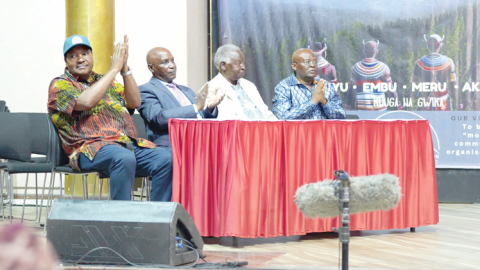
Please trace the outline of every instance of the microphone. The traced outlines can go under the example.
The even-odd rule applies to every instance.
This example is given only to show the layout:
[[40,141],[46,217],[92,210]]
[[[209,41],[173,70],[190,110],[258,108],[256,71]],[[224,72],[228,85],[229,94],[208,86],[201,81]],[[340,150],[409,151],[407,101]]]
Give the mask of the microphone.
[[[350,201],[349,206],[351,214],[382,210],[389,210],[395,208],[398,204],[401,198],[401,190],[398,177],[391,174],[381,174],[381,175],[350,177]],[[298,188],[295,194],[295,202],[300,211],[307,217],[318,217],[325,218],[338,216],[340,214],[339,205],[339,189],[341,189],[341,181],[337,180],[325,180],[316,183],[312,183],[304,185]],[[348,180],[341,179],[343,182]]]

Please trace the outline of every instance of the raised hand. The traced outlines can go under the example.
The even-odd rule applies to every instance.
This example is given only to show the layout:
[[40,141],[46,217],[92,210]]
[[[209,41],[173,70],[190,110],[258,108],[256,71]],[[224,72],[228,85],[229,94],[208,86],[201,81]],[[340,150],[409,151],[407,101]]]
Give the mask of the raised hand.
[[326,97],[325,99],[326,81],[323,79],[321,79],[316,85],[312,93],[312,100],[314,104],[316,104],[320,102],[322,105],[326,105],[327,101]]
[[219,88],[217,87],[214,91],[212,96],[209,98],[208,103],[208,107],[211,112],[212,112],[215,107],[222,101],[225,95],[225,93],[219,94],[218,93]]
[[114,43],[114,49],[113,56],[111,56],[111,66],[110,68],[115,74],[119,72],[122,68],[124,64],[125,52],[125,46],[124,44],[119,42],[120,43]]
[[127,35],[125,33],[124,38],[124,42],[125,52],[124,57],[122,70],[123,72],[127,72],[129,69],[127,64],[129,53],[129,39]]
[[199,111],[203,109],[205,105],[206,100],[208,92],[208,82],[199,92],[196,98],[196,102],[195,104],[197,108]]

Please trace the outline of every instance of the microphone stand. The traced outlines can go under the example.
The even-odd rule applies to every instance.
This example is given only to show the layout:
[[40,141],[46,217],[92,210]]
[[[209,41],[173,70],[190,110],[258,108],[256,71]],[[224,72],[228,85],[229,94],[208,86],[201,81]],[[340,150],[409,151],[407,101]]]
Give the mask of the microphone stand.
[[342,244],[342,270],[348,270],[348,260],[350,235],[349,226],[350,221],[349,214],[349,195],[350,181],[348,175],[344,170],[338,170],[334,172],[336,178],[341,181],[341,185],[340,190],[335,191],[339,197],[339,209],[342,214],[342,227],[333,231],[339,232],[339,240]]

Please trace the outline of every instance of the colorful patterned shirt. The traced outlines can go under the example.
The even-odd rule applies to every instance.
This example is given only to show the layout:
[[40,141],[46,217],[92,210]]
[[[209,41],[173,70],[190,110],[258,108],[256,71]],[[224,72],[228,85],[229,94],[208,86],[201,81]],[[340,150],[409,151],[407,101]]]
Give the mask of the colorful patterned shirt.
[[65,72],[62,76],[53,79],[49,87],[48,110],[50,116],[53,123],[56,127],[62,141],[63,147],[70,159],[70,166],[76,170],[80,170],[78,163],[81,152],[92,161],[96,154],[102,147],[107,145],[116,144],[127,147],[131,144],[133,139],[141,147],[154,148],[155,144],[144,139],[138,138],[138,134],[132,118],[126,107],[125,95],[123,86],[114,80],[104,96],[95,107],[85,111],[75,111],[74,108],[81,93],[102,78],[104,76],[93,72],[90,78],[91,84],[80,77],[72,75],[66,67]]
[[312,95],[312,91],[317,83],[316,79],[313,81],[312,90],[308,89],[304,84],[300,83],[296,77],[295,72],[291,76],[283,80],[275,87],[272,112],[276,115],[278,119],[342,119],[346,118],[346,112],[342,106],[342,102],[333,84],[327,81],[325,93],[325,98],[327,99],[327,103],[324,107],[321,103],[314,104],[311,99]]

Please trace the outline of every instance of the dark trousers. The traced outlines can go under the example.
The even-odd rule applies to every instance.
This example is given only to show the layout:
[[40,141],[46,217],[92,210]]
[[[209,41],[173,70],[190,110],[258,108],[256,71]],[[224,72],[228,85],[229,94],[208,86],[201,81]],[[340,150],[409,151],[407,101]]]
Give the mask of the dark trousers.
[[170,149],[158,147],[152,149],[139,147],[134,144],[134,153],[131,151],[119,145],[108,145],[101,148],[97,153],[93,161],[90,161],[84,154],[80,154],[79,165],[82,170],[96,170],[100,171],[106,175],[110,176],[110,193],[112,200],[130,200],[135,176],[152,176],[151,201],[170,201],[172,193],[172,154]]

